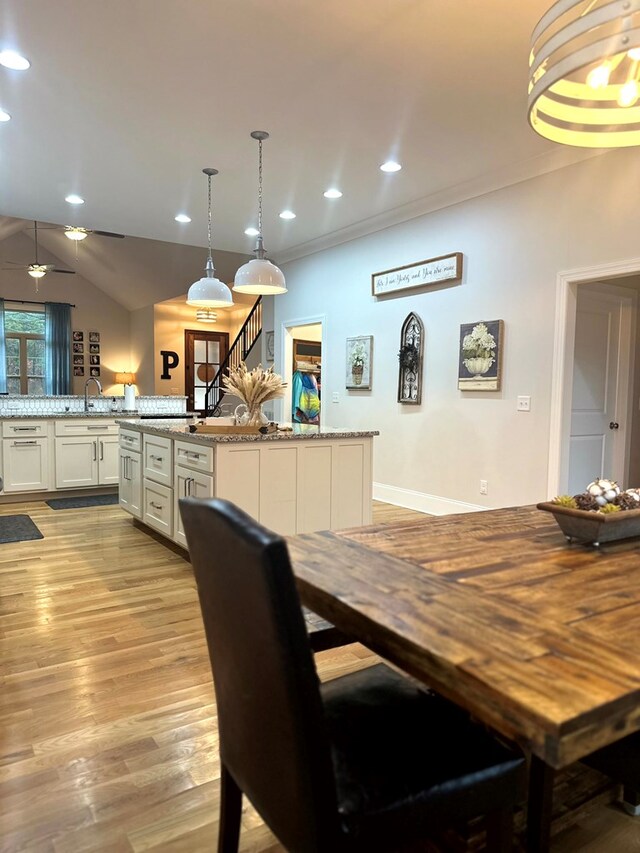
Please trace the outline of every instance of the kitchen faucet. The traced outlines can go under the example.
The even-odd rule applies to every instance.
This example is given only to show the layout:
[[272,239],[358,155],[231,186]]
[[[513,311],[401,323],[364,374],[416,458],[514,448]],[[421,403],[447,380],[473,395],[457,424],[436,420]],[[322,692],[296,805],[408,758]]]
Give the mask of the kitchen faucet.
[[[87,412],[90,406],[88,399],[88,389],[89,383],[93,382],[96,384],[98,391],[98,395],[101,396],[102,394],[102,389],[100,381],[96,377],[91,377],[85,382],[84,399],[84,411]],[[90,405],[93,406],[93,404]]]

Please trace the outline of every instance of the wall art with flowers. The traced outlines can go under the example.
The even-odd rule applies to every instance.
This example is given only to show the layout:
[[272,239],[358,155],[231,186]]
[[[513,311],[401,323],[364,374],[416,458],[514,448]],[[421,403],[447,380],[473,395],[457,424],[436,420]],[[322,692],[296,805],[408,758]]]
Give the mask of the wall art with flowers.
[[504,324],[501,320],[462,324],[460,330],[460,340],[458,386],[459,390],[499,391],[501,386],[501,367],[504,332]]
[[372,377],[372,358],[373,340],[372,336],[347,337],[346,356],[346,368],[345,385],[347,389],[356,390],[370,390]]

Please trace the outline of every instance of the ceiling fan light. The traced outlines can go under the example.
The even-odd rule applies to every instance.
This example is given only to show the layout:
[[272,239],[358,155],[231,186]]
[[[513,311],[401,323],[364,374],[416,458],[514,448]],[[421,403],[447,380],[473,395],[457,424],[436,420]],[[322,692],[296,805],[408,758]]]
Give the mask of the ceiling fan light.
[[287,289],[284,275],[280,269],[270,261],[265,258],[254,258],[239,268],[236,273],[233,288],[236,292],[254,295],[275,295],[286,293]]
[[209,323],[213,323],[217,322],[217,313],[210,309],[205,308],[201,308],[196,311],[196,319],[198,322]]
[[42,278],[46,275],[47,271],[44,267],[32,265],[28,270],[28,274],[32,277],[36,279]]
[[73,241],[82,241],[89,235],[86,229],[79,227],[67,227],[64,233],[67,238]]

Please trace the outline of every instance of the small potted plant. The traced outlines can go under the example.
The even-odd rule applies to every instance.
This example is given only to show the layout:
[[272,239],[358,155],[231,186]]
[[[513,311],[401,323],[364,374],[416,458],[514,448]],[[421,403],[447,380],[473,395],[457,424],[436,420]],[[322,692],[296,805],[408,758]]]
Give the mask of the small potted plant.
[[489,332],[485,323],[478,323],[469,334],[465,335],[462,342],[463,364],[472,376],[479,376],[488,372],[495,360],[495,354],[496,342],[494,336]]
[[365,363],[366,355],[365,345],[363,341],[356,341],[351,351],[350,360],[351,371],[354,385],[361,385],[362,381]]

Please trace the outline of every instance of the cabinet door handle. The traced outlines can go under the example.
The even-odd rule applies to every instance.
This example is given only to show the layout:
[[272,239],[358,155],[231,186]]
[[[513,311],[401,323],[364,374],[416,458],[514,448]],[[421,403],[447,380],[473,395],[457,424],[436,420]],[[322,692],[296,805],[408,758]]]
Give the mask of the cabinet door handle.
[[15,441],[13,442],[13,446],[14,446],[37,445],[37,440],[26,440],[22,441]]
[[93,447],[93,461],[96,461],[97,459],[97,442],[95,441],[92,443]]
[[157,504],[151,501],[150,502],[150,506],[158,510],[162,510],[162,505]]
[[86,429],[93,430],[103,430],[103,431],[107,428],[102,425],[87,425]]
[[104,458],[104,445],[103,441],[100,441],[100,460],[102,461]]
[[33,431],[37,431],[39,427],[12,427],[13,431],[16,432]]
[[150,459],[151,459],[155,461],[162,462],[163,459],[164,458],[156,455],[150,454]]

